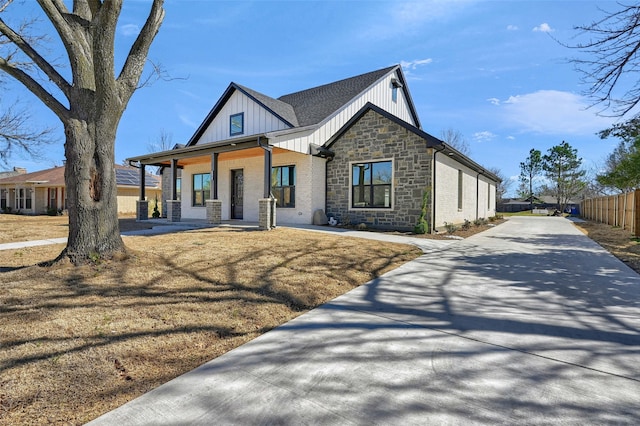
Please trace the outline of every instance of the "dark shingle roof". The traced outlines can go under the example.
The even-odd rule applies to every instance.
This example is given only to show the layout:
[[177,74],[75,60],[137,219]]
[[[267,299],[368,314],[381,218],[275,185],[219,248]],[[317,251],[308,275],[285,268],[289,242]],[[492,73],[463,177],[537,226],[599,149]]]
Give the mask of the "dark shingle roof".
[[247,87],[238,84],[234,84],[240,89],[250,96],[254,98],[266,107],[295,127],[299,126],[295,111],[291,105],[277,99],[268,96]]
[[282,96],[277,99],[292,106],[296,116],[299,126],[305,126],[317,124],[324,120],[385,75],[395,69],[397,65],[386,68],[305,90]]

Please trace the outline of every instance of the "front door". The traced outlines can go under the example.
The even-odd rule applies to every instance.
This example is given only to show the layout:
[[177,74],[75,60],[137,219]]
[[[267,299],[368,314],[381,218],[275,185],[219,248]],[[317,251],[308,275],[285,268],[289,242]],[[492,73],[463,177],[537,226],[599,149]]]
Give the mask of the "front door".
[[232,185],[231,192],[231,219],[243,219],[243,172],[242,168],[237,170],[231,170],[231,181]]

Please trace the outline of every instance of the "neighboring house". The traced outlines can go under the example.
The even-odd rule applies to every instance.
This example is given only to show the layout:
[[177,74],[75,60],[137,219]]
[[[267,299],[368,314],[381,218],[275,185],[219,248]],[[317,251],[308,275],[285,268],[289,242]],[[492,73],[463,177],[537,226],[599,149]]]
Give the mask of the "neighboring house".
[[[504,200],[504,202],[499,204],[498,209],[501,212],[517,212],[529,210],[531,209],[531,197],[526,197],[528,198]],[[557,199],[552,196],[541,196],[539,197],[533,197],[533,205],[535,209],[542,209],[555,210],[558,206]],[[580,202],[573,200],[568,200],[567,205],[567,213],[571,213],[578,214]]]
[[14,176],[27,173],[27,169],[18,167],[14,167],[12,171],[0,171],[0,179]]
[[[0,208],[4,210],[9,208],[14,212],[19,211],[25,214],[44,214],[53,209],[60,211],[66,209],[66,194],[64,176],[65,167],[61,166],[45,170],[17,175],[0,179]],[[135,213],[140,189],[140,172],[137,168],[115,165],[117,188],[118,213]],[[147,174],[145,178],[146,191],[152,197],[157,196],[159,201],[161,196],[160,177]]]
[[[260,223],[261,228],[271,228],[276,222],[311,224],[318,209],[342,223],[361,224],[382,228],[413,229],[421,215],[423,195],[428,193],[427,216],[432,226],[442,227],[445,222],[456,223],[495,215],[497,176],[446,144],[422,130],[401,66],[397,65],[284,96],[275,99],[232,82],[185,146],[127,159],[139,166],[161,166],[169,187],[167,209],[169,220],[206,219],[212,223],[234,219]],[[140,219],[148,217],[141,202]]]

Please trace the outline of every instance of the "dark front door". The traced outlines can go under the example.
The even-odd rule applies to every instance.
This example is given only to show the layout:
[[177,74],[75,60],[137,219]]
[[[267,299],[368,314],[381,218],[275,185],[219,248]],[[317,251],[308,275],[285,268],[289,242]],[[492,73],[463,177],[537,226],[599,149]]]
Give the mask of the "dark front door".
[[231,170],[231,183],[232,187],[231,192],[231,219],[243,219],[243,172],[242,168],[237,170]]

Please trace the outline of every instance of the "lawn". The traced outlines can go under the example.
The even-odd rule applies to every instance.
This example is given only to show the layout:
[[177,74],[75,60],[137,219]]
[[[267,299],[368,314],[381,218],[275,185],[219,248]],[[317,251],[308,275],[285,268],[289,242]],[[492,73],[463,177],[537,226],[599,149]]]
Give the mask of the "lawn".
[[[82,424],[208,361],[307,311],[420,255],[419,251],[411,246],[378,242],[284,228],[266,232],[225,228],[210,228],[163,235],[123,237],[131,253],[127,259],[76,268],[66,265],[43,268],[34,264],[55,258],[63,248],[61,244],[0,252],[0,297],[0,424]],[[0,242],[66,236],[66,218],[0,215]],[[121,221],[123,229],[138,226],[130,218]]]

